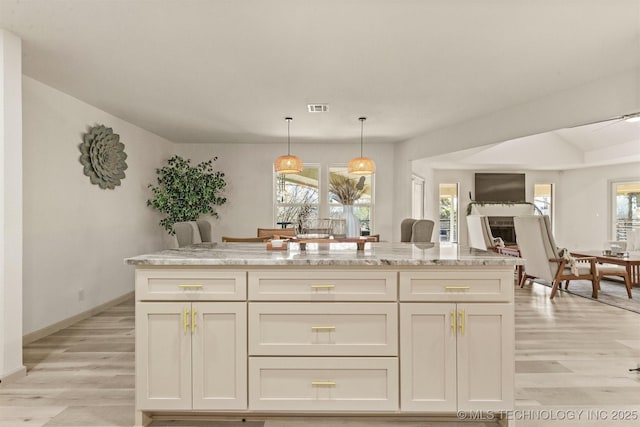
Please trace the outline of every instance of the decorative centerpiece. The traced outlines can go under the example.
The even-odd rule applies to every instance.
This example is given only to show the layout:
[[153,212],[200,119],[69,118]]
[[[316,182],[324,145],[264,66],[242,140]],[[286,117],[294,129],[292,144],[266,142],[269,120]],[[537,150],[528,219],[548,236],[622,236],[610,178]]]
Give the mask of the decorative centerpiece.
[[343,210],[345,218],[346,237],[351,238],[360,236],[360,223],[353,211],[353,203],[357,200],[365,193],[364,177],[361,177],[359,180],[351,179],[345,176],[336,174],[331,176],[329,184],[330,199],[337,201],[343,205]]

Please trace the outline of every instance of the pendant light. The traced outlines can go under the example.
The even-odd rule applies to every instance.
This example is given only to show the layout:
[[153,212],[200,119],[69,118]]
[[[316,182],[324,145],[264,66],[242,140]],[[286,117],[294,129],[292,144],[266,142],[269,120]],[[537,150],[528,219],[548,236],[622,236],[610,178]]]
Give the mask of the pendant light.
[[284,117],[287,122],[287,142],[288,144],[287,155],[284,155],[277,158],[274,163],[275,171],[280,174],[298,174],[302,172],[303,168],[303,163],[299,157],[290,154],[290,123],[293,117]]
[[348,171],[350,174],[361,175],[369,175],[375,173],[375,164],[373,160],[367,157],[363,157],[363,128],[366,117],[360,117],[359,119],[361,123],[361,150],[360,157],[357,157],[351,160],[348,165]]

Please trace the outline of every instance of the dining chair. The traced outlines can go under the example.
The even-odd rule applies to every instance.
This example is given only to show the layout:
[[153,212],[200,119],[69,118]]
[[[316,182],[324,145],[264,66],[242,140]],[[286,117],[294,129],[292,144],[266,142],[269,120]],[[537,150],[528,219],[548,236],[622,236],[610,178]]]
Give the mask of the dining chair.
[[406,218],[401,221],[400,227],[401,231],[401,236],[400,241],[403,242],[411,242],[412,230],[413,224],[418,220],[411,218]]
[[528,280],[540,279],[552,284],[550,298],[553,299],[563,281],[580,280],[589,280],[592,284],[592,297],[597,298],[598,287],[595,257],[573,258],[566,251],[560,252],[555,243],[548,216],[533,215],[535,216],[514,216],[514,224],[518,248],[524,261],[524,273],[520,282],[522,288]]
[[257,237],[266,237],[271,238],[275,235],[286,237],[296,237],[296,228],[257,228]]
[[196,221],[187,221],[174,223],[173,228],[176,239],[177,239],[178,247],[182,247],[194,244],[211,242],[211,225],[209,221],[205,220],[198,220]]
[[223,243],[224,242],[238,242],[236,243],[243,242],[247,243],[258,242],[265,242],[271,239],[271,236],[253,237],[236,237],[224,236],[221,238]]
[[177,240],[178,247],[182,247],[193,244],[202,242],[201,239],[199,230],[197,225],[195,221],[187,221],[183,222],[178,222],[174,223],[173,228],[174,234]]
[[420,243],[431,242],[431,240],[435,223],[434,221],[425,219],[419,219],[414,222],[412,226],[411,240],[409,241],[416,243]]

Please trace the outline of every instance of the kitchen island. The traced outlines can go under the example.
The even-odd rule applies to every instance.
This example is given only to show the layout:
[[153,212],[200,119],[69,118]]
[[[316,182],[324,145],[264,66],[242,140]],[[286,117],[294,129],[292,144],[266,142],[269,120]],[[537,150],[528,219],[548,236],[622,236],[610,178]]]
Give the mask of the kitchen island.
[[264,244],[212,243],[128,258],[126,262],[135,266],[136,320],[136,425],[148,425],[154,416],[182,418],[189,416],[259,418],[301,415],[419,417],[458,420],[458,411],[498,418],[514,408],[514,267],[522,260],[448,244],[366,243],[364,250],[356,250],[356,243],[307,243],[304,251],[295,242],[286,250],[267,250]]

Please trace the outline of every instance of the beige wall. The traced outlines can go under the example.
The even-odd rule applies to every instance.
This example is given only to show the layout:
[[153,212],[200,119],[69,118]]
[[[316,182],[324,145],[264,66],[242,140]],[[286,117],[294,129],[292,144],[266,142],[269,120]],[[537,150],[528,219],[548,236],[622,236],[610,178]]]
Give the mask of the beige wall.
[[[23,267],[24,323],[23,334],[28,334],[114,299],[133,290],[133,268],[123,263],[125,257],[160,249],[167,244],[158,226],[159,216],[144,204],[149,195],[146,185],[154,179],[154,171],[172,150],[170,142],[23,75],[23,100],[24,248]],[[126,177],[115,190],[102,190],[84,175],[78,147],[85,132],[95,124],[105,124],[119,134],[128,155]]]

